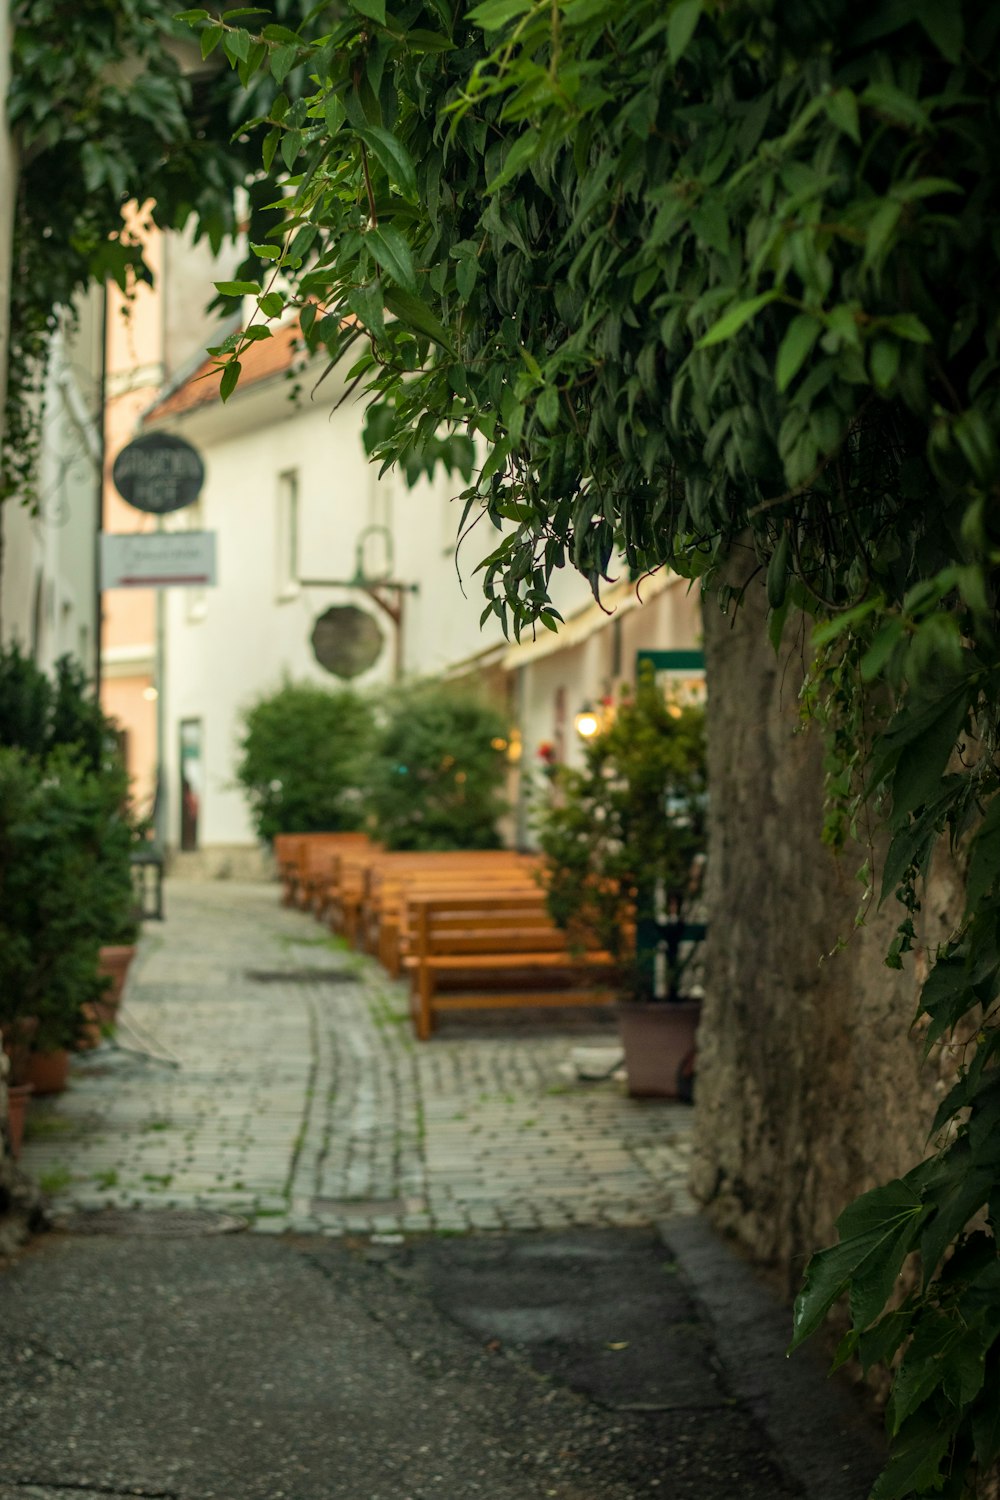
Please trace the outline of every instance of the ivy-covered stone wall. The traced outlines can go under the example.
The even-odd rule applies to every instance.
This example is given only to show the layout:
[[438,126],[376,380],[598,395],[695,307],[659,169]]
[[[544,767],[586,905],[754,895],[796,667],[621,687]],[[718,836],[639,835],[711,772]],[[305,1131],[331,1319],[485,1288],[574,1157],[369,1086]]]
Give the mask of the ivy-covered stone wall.
[[[922,1042],[910,1029],[928,963],[920,949],[894,974],[883,963],[900,915],[895,902],[869,906],[864,926],[854,928],[864,890],[855,877],[865,852],[849,847],[838,860],[821,847],[823,746],[819,728],[801,724],[798,697],[803,676],[805,636],[789,631],[779,656],[766,644],[764,588],[751,583],[741,610],[724,616],[711,600],[705,610],[705,643],[709,683],[710,909],[716,914],[707,949],[707,992],[699,1042],[694,1191],[714,1222],[758,1262],[776,1269],[792,1294],[800,1283],[805,1260],[817,1246],[836,1241],[835,1218],[856,1195],[906,1171],[928,1154],[927,1125],[957,1063],[954,1049],[939,1049],[922,1065]],[[958,889],[946,858],[939,858],[921,917],[923,940],[943,937]]]

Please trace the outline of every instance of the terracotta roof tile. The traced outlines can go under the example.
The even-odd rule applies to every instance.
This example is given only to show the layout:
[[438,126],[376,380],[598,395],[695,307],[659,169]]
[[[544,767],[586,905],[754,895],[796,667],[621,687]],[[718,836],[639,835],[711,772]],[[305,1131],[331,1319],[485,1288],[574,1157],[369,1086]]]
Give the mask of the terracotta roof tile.
[[[288,371],[301,351],[301,333],[297,320],[277,329],[270,339],[257,341],[249,345],[241,356],[241,374],[236,394],[252,385]],[[207,356],[188,379],[157,401],[144,415],[144,425],[220,402],[219,388],[221,373],[214,358]]]

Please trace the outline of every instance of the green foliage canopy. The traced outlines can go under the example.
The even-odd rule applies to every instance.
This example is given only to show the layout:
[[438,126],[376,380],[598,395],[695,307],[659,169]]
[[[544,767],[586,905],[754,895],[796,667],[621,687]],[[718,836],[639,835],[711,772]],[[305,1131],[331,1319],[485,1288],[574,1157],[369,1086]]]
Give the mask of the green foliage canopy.
[[[139,238],[124,229],[122,210],[131,199],[146,205],[150,219],[159,226],[180,229],[193,219],[196,238],[206,237],[214,249],[238,233],[243,189],[259,163],[259,146],[244,133],[233,135],[246,110],[250,72],[233,75],[220,57],[199,63],[199,48],[168,0],[82,0],[70,6],[55,0],[17,0],[11,7],[13,38],[8,113],[17,153],[8,385],[0,460],[0,499],[33,497],[38,452],[40,400],[50,336],[61,315],[71,315],[75,298],[90,284],[114,280],[123,291],[152,278]],[[265,210],[275,186],[263,179],[249,185],[251,235],[259,239],[276,218]],[[265,109],[277,90],[270,77],[258,79],[250,98]],[[297,0],[274,0],[277,14],[296,23],[308,9]],[[250,252],[237,274],[256,276],[262,263]],[[227,313],[239,306],[238,297],[220,296],[217,306]],[[229,45],[230,59],[240,66],[239,46]]]
[[360,826],[363,813],[359,790],[373,739],[374,717],[371,705],[350,690],[331,691],[311,684],[286,682],[281,688],[256,700],[244,713],[237,778],[246,793],[259,838],[270,840],[277,833],[353,830]]
[[[997,608],[1000,364],[999,5],[921,1],[635,0],[486,0],[467,15],[444,0],[359,1],[317,42],[246,34],[262,69],[308,60],[313,92],[284,92],[266,119],[265,160],[279,154],[287,172],[286,225],[270,247],[275,273],[291,277],[307,342],[334,360],[353,350],[352,376],[373,400],[369,442],[377,459],[402,465],[431,434],[474,435],[488,455],[465,501],[469,524],[496,528],[482,563],[487,609],[511,629],[554,622],[548,581],[565,562],[581,569],[596,591],[620,557],[635,571],[667,565],[715,584],[734,546],[748,547],[765,573],[775,641],[792,608],[817,617],[814,696],[828,718],[834,751],[832,842],[858,827],[859,796],[889,822],[892,840],[881,888],[906,908],[890,961],[898,965],[914,938],[920,878],[942,833],[969,855],[967,912],[932,968],[921,998],[932,1044],[961,1022],[975,1035],[954,1089],[933,1123],[940,1145],[928,1165],[856,1204],[841,1221],[842,1243],[813,1263],[799,1305],[800,1335],[847,1289],[861,1358],[889,1360],[903,1349],[890,1414],[896,1455],[876,1489],[879,1500],[935,1492],[957,1497],[997,1456],[1000,1188],[999,1123],[1000,859]],[[898,1312],[881,1310],[910,1249],[923,1257],[923,1286]],[[242,342],[219,347],[233,389]],[[289,300],[276,283],[260,299],[265,317]],[[985,1210],[993,1235],[985,1244],[967,1226]]]

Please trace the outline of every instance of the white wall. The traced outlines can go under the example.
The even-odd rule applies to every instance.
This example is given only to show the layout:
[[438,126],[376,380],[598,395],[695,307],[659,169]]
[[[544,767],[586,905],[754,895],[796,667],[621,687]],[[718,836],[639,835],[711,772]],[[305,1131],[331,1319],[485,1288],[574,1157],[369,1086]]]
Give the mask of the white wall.
[[78,327],[61,329],[54,335],[43,398],[43,421],[37,481],[38,505],[33,513],[14,499],[3,505],[4,548],[2,590],[3,637],[17,639],[45,671],[63,654],[75,655],[90,678],[94,675],[96,660],[95,538],[100,449],[96,416],[99,404],[100,338],[97,314],[101,293],[96,288],[82,300]]

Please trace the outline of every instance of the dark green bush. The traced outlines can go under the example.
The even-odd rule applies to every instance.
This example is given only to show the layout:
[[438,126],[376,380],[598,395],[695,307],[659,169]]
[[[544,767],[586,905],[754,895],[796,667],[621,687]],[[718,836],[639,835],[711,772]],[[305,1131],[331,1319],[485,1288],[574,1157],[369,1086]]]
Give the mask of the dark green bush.
[[96,701],[88,695],[83,670],[73,658],[64,655],[56,664],[53,681],[22,653],[16,641],[6,648],[0,646],[0,745],[20,747],[29,755],[45,758],[58,746],[70,746],[93,771],[99,769],[114,752],[115,740],[114,729]]
[[97,951],[102,945],[134,941],[136,929],[129,858],[135,833],[129,811],[129,782],[120,759],[114,726],[87,691],[81,667],[68,656],[59,660],[52,680],[14,645],[0,650],[0,1027],[19,1016],[36,1016],[40,1024],[33,1044],[43,1050],[64,1046],[75,1038],[82,1003],[99,998],[102,983],[97,976]]
[[244,712],[237,778],[246,793],[258,836],[269,840],[279,833],[352,830],[360,826],[364,812],[359,790],[373,742],[374,716],[370,704],[348,689],[333,691],[311,685],[286,682],[278,691],[261,697]]
[[128,887],[131,827],[120,811],[128,788],[124,770],[91,770],[65,746],[43,760],[17,749],[0,748],[0,1024],[28,1014],[40,1018],[35,1044],[42,1051],[69,1045],[78,1033],[81,1003],[99,998],[102,985],[97,972],[98,949],[107,939]]
[[389,849],[414,850],[495,848],[500,844],[496,823],[507,808],[501,790],[505,776],[506,722],[500,714],[477,698],[439,685],[402,690],[391,694],[367,784],[367,801],[375,834]]

